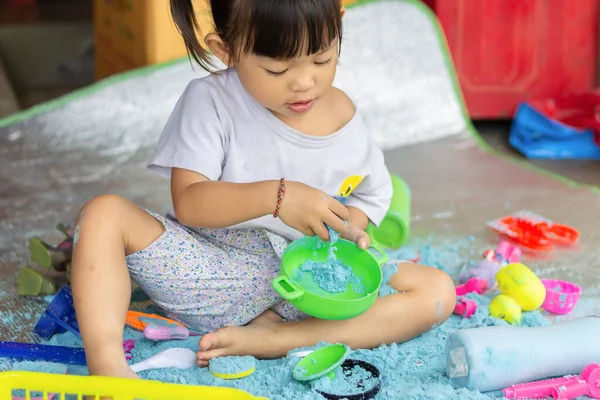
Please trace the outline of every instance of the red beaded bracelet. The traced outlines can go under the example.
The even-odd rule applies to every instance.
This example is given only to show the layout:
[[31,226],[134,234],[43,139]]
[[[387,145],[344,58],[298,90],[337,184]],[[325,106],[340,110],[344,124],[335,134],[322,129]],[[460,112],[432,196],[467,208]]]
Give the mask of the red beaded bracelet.
[[278,192],[278,196],[276,205],[275,210],[273,214],[273,218],[277,218],[279,215],[280,207],[285,195],[285,188],[286,190],[285,182],[285,178],[281,178],[280,181]]

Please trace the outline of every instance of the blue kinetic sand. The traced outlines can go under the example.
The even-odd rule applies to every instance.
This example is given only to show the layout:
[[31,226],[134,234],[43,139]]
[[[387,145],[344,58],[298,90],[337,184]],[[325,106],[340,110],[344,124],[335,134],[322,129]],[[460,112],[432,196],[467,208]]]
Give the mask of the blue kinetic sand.
[[[446,373],[446,364],[444,350],[446,340],[450,334],[458,329],[508,324],[489,316],[488,307],[491,297],[484,295],[471,294],[467,297],[477,302],[478,308],[475,314],[467,319],[453,315],[443,324],[406,343],[386,345],[370,350],[357,350],[352,353],[352,360],[362,360],[374,365],[381,373],[381,388],[375,399],[380,400],[408,399],[413,400],[492,400],[493,396],[463,389],[454,388]],[[316,346],[291,351],[288,357],[271,360],[256,360],[256,372],[243,379],[225,380],[214,377],[207,368],[149,370],[141,373],[142,378],[186,385],[205,385],[237,388],[258,396],[266,397],[272,400],[321,400],[325,398],[310,384],[293,379],[292,372],[300,358],[290,355],[296,351],[313,350],[329,344],[321,343]],[[455,275],[466,260],[479,257],[484,248],[475,248],[471,237],[455,237],[441,244],[432,245],[429,241],[411,244],[421,255],[421,264],[433,266]],[[125,338],[138,340],[132,351],[134,358],[131,362],[138,362],[170,347],[184,347],[198,351],[198,337],[179,341],[155,342],[145,339],[141,333],[128,328],[125,331]],[[81,347],[81,340],[68,333],[53,335],[49,344],[77,347]],[[540,326],[550,324],[539,312],[525,312],[522,325],[529,326]],[[69,374],[73,372],[69,366]]]

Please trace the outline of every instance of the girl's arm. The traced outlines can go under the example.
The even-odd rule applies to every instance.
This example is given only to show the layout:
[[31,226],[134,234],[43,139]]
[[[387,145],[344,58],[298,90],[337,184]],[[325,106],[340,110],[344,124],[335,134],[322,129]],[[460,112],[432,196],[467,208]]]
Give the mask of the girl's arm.
[[[278,196],[279,180],[248,183],[233,183],[218,181],[211,181],[200,173],[180,168],[172,168],[171,177],[171,189],[175,215],[182,224],[195,227],[212,228],[223,228],[271,214],[275,211]],[[346,226],[343,221],[350,217],[349,211],[340,203],[321,191],[297,182],[287,182],[285,194],[279,213],[280,219],[288,225],[307,235],[316,235],[328,241],[328,232],[324,224],[327,224],[339,232],[345,232]]]
[[178,220],[184,225],[208,228],[223,228],[273,213],[276,205],[279,181],[263,181],[242,184],[217,181],[211,181],[201,174],[186,169],[173,168],[171,178],[171,191],[175,214]]

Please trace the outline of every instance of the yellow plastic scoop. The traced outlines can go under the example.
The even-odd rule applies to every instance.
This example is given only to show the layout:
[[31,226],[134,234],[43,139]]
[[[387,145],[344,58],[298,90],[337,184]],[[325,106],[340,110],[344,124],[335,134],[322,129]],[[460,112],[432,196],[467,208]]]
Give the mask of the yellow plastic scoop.
[[209,370],[212,375],[218,378],[227,380],[244,378],[252,374],[256,369],[256,359],[251,356],[228,356],[226,357],[220,357],[209,360]]

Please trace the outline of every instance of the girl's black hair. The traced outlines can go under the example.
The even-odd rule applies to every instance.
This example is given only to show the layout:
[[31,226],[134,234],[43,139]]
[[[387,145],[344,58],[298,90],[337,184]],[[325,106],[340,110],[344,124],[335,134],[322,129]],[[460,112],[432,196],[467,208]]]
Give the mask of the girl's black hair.
[[[290,59],[303,55],[310,55],[329,47],[336,38],[342,40],[341,7],[340,0],[210,0],[210,7],[215,27],[215,31],[236,55],[248,53],[280,60]],[[206,50],[199,42],[198,38],[204,38],[205,32],[201,32],[194,11],[192,0],[171,0],[171,13],[177,28],[183,37],[188,54],[206,70],[210,71],[212,64]]]

